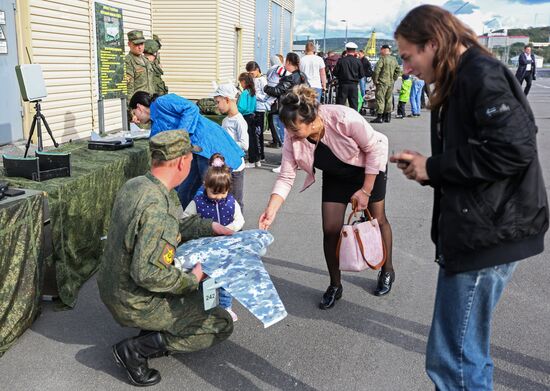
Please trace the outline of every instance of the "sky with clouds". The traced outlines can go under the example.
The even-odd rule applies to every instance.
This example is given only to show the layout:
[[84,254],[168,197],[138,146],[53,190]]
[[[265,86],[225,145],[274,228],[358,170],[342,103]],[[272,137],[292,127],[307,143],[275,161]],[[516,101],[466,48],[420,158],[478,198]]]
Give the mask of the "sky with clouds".
[[[395,27],[408,11],[416,6],[426,3],[442,6],[452,12],[457,12],[457,16],[479,34],[485,32],[489,29],[537,26],[550,26],[550,0],[482,0],[474,1],[454,0],[430,1],[426,2],[415,0],[327,0],[327,37],[343,37],[345,33],[346,23],[341,20],[347,20],[349,37],[368,36],[374,27],[377,32],[377,36],[391,38]],[[324,16],[324,0],[295,0],[295,15],[294,38],[299,39],[319,39],[323,38]]]

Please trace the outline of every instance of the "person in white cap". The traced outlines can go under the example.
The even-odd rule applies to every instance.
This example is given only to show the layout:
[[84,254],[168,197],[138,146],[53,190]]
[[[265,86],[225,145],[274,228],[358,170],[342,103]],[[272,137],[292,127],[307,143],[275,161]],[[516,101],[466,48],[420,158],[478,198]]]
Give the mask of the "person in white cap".
[[[216,87],[215,91],[212,95],[220,112],[227,115],[222,122],[222,126],[245,153],[249,147],[248,125],[242,114],[238,111],[237,104],[237,97],[238,91],[232,83],[222,84]],[[244,209],[243,197],[245,161],[242,159],[240,166],[232,171],[232,193],[240,208]]]
[[338,80],[338,89],[336,99],[336,104],[345,105],[347,100],[349,107],[357,111],[358,109],[358,82],[365,76],[361,61],[356,56],[356,50],[358,47],[354,42],[348,42],[346,45],[346,56],[339,59],[334,70],[334,74]]

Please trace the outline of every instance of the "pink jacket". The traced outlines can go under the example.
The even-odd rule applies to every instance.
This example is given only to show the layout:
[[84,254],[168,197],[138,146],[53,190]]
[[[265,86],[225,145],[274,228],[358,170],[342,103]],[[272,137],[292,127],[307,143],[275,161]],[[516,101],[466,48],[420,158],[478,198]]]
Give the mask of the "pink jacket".
[[[323,119],[325,127],[325,133],[321,141],[342,161],[355,166],[365,167],[365,174],[377,174],[381,171],[385,171],[388,159],[388,140],[386,136],[374,130],[364,118],[356,111],[346,106],[338,105],[322,105],[319,109],[319,114]],[[285,138],[283,147],[281,169],[271,193],[277,194],[286,199],[293,185],[298,167],[307,173],[302,192],[316,181],[313,166],[315,145],[305,139],[296,138],[289,132],[285,130]]]

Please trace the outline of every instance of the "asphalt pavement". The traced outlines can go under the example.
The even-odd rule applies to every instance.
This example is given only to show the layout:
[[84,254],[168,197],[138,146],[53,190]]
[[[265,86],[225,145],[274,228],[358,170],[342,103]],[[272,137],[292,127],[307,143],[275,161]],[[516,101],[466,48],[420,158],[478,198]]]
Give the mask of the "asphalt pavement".
[[[279,214],[272,230],[275,239],[264,260],[289,314],[284,320],[266,329],[238,303],[233,307],[239,316],[234,333],[227,341],[206,351],[151,360],[150,365],[161,372],[163,381],[150,390],[426,390],[433,389],[424,371],[425,347],[431,319],[438,267],[433,261],[434,247],[429,238],[432,198],[432,191],[406,179],[390,164],[386,205],[394,236],[394,259],[396,278],[391,294],[381,298],[371,295],[376,283],[376,272],[346,273],[343,279],[344,296],[330,311],[320,311],[317,305],[329,282],[323,255],[320,210],[320,180],[305,192],[299,193],[305,175],[299,173],[295,187]],[[56,312],[52,303],[44,303],[42,314],[14,347],[0,359],[0,390],[130,390],[125,374],[113,361],[109,347],[120,339],[136,334],[135,330],[122,328],[115,322],[99,298],[96,282],[94,277],[82,288],[75,310]],[[494,367],[495,390],[550,390],[550,285],[549,250],[545,253],[520,263],[494,314],[492,348]],[[245,180],[245,228],[256,228],[258,218],[268,199],[275,177],[270,170],[280,158],[280,150],[268,149],[268,163],[261,168],[247,169]],[[391,151],[406,148],[429,154],[429,113],[423,110],[421,118],[408,118],[374,126],[389,137]],[[538,144],[547,186],[550,182],[550,78],[535,81],[529,97],[539,126]]]

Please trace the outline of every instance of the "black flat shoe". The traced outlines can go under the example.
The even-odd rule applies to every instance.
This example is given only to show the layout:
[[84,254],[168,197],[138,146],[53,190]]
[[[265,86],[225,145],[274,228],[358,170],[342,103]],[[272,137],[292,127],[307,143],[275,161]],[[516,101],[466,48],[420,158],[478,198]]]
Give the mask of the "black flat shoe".
[[378,275],[378,284],[376,289],[374,293],[375,296],[382,296],[387,294],[391,291],[392,283],[394,282],[395,278],[395,273],[393,272],[384,272],[380,271]]
[[334,286],[330,285],[325,292],[319,305],[320,309],[324,309],[325,310],[333,307],[336,301],[342,297],[343,289],[342,285],[338,286]]

